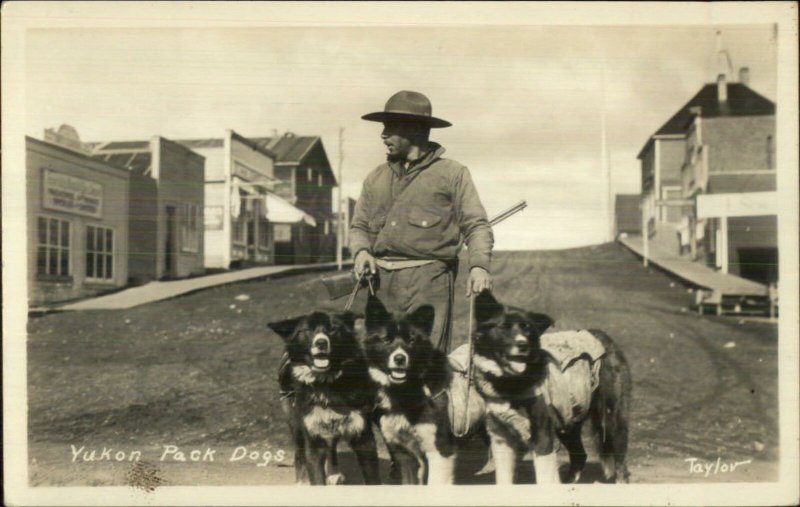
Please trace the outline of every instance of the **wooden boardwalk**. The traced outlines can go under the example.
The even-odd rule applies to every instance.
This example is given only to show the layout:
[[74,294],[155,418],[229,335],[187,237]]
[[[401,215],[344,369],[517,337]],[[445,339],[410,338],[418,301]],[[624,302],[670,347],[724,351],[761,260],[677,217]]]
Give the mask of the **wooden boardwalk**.
[[[327,271],[336,269],[336,262],[315,264],[268,266],[248,268],[217,274],[185,279],[169,281],[154,281],[141,286],[128,288],[121,291],[76,302],[44,308],[32,308],[31,311],[53,310],[64,311],[99,310],[119,310],[176,297],[200,290],[241,281],[269,277],[278,274],[296,274],[317,271]],[[345,261],[344,266],[348,268],[352,265],[352,261]]]
[[[694,285],[713,291],[717,297],[726,296],[768,296],[768,286],[730,274],[720,272],[678,254],[677,239],[675,231],[668,226],[659,226],[655,236],[651,238],[649,246],[649,262]],[[642,236],[638,235],[631,235],[618,239],[623,245],[639,256],[644,256]]]

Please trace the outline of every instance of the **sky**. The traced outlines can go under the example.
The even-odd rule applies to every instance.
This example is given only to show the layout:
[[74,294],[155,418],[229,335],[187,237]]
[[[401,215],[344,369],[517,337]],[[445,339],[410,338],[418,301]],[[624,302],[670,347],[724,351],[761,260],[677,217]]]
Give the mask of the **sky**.
[[750,67],[750,87],[773,101],[776,97],[776,47],[772,25],[761,25],[635,26],[463,26],[199,28],[30,29],[26,35],[25,74],[25,134],[41,139],[44,129],[67,123],[76,128],[83,141],[137,140],[159,135],[174,139],[221,137],[226,127],[251,137],[290,131],[300,135],[320,135],[335,172],[339,167],[339,128],[344,128],[342,176],[344,196],[358,197],[363,177],[385,159],[380,124],[362,121],[360,115],[382,109],[387,98],[400,89],[424,92],[433,102],[433,114],[454,123],[451,128],[434,130],[431,138],[446,147],[446,155],[468,166],[489,216],[523,199],[529,208],[495,228],[496,249],[507,250],[564,248],[598,243],[606,240],[604,201],[608,187],[603,177],[601,124],[605,113],[612,193],[637,193],[640,183],[638,153],[649,136],[719,72],[718,43],[731,55],[735,81],[740,67]]

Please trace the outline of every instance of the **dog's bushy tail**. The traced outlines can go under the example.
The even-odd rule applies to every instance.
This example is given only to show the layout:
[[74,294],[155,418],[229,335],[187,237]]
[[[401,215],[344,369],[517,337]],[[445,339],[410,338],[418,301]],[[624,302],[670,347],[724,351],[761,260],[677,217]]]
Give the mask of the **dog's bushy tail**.
[[589,331],[602,342],[606,350],[606,354],[603,358],[599,374],[599,384],[593,395],[592,404],[590,409],[593,428],[597,436],[598,448],[602,463],[606,481],[614,481],[627,482],[629,473],[627,469],[626,458],[628,447],[629,421],[632,385],[630,367],[622,352],[606,333],[598,330]]

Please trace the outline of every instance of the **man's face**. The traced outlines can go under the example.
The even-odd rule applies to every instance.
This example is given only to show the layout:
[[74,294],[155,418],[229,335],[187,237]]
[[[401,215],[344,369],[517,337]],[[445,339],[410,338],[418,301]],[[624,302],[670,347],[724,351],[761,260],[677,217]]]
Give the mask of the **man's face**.
[[425,131],[426,127],[417,123],[409,122],[385,122],[381,136],[385,145],[387,146],[387,157],[391,160],[405,160],[415,142],[418,146],[422,135]]

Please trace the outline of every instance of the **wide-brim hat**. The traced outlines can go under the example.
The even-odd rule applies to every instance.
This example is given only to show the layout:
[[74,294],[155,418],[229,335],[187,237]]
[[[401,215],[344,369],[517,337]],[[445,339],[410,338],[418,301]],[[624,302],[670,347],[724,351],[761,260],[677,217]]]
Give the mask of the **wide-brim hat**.
[[392,121],[412,121],[424,123],[431,128],[442,128],[449,127],[453,124],[442,119],[432,116],[432,106],[430,100],[424,95],[418,92],[410,91],[400,91],[390,97],[385,106],[384,111],[370,113],[362,116],[362,119],[369,121],[381,122]]

